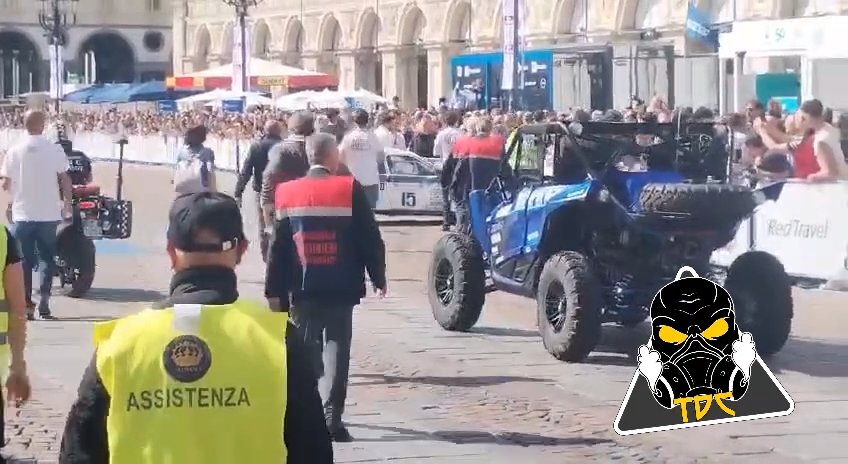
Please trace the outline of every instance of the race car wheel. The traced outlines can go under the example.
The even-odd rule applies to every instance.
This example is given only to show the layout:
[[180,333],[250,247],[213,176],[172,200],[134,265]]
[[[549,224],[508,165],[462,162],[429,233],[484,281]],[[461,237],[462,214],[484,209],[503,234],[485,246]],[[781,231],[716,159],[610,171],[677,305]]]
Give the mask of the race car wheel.
[[92,240],[79,233],[74,233],[59,241],[60,245],[56,252],[62,265],[60,272],[60,277],[66,285],[71,285],[66,295],[73,298],[82,298],[90,289],[94,280],[96,264],[96,249]]
[[552,256],[545,264],[540,275],[537,296],[538,322],[540,334],[545,347],[551,355],[560,361],[579,362],[585,359],[592,351],[600,340],[602,319],[600,286],[593,273],[588,259],[582,254],[571,251],[563,251]]
[[482,251],[478,243],[471,237],[455,233],[450,233],[443,236],[437,243],[434,249],[428,275],[428,296],[434,318],[442,328],[452,331],[467,331],[475,325],[481,313],[485,300],[485,275]]
[[724,286],[732,297],[737,323],[742,331],[751,332],[758,355],[768,356],[779,352],[789,337],[793,315],[793,303],[791,281],[783,266],[775,256],[762,251],[749,251],[736,258],[729,268]]
[[718,184],[670,184],[656,183],[646,185],[641,192],[639,201],[641,211],[645,213],[668,213],[687,214],[703,220],[723,223],[739,221],[749,215],[757,206],[754,196],[748,187],[736,185]]

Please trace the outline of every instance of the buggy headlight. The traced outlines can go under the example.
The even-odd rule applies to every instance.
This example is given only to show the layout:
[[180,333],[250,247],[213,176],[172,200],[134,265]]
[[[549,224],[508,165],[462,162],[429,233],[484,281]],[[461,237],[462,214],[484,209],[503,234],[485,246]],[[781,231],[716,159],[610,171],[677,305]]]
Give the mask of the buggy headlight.
[[610,199],[611,194],[610,194],[609,190],[605,189],[600,189],[597,193],[597,200],[600,202],[608,202]]

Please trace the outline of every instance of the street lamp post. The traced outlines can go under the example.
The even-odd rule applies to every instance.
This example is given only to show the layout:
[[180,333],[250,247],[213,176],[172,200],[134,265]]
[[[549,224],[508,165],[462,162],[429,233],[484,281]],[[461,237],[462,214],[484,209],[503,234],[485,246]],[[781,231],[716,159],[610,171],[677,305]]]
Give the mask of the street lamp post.
[[245,92],[249,90],[249,86],[247,70],[248,53],[246,43],[246,20],[250,8],[258,6],[263,0],[223,0],[224,3],[234,8],[237,16],[240,39],[241,71],[241,87],[241,91]]
[[79,0],[37,0],[42,4],[38,15],[38,21],[44,31],[52,50],[50,67],[51,73],[50,81],[55,84],[54,109],[58,115],[60,109],[62,94],[62,86],[64,82],[61,51],[66,42],[68,29],[76,23],[76,7]]

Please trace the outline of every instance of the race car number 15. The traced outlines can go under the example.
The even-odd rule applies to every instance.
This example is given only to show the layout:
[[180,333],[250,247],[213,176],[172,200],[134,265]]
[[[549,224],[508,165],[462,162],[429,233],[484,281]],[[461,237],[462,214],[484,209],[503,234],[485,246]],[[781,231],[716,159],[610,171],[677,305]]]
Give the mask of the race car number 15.
[[406,207],[416,207],[416,198],[415,193],[409,192],[403,192],[401,199],[402,205]]

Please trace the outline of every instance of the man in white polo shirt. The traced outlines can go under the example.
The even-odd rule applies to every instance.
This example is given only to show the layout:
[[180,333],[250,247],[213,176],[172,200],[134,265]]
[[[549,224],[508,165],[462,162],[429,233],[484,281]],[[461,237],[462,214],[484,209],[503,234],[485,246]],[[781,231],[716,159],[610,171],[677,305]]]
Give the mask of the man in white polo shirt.
[[61,146],[53,143],[43,136],[46,114],[39,111],[28,111],[24,119],[24,125],[28,134],[18,143],[9,149],[0,167],[4,190],[9,192],[12,200],[11,209],[13,225],[12,232],[21,245],[23,256],[25,288],[29,318],[34,320],[32,297],[32,273],[36,263],[36,255],[42,261],[39,267],[41,278],[38,311],[42,318],[52,318],[49,303],[55,270],[56,236],[57,228],[62,219],[71,217],[71,202],[72,184],[67,172],[69,165],[65,154]]
[[379,178],[378,163],[384,162],[384,149],[382,144],[375,134],[368,127],[370,117],[367,111],[361,110],[354,111],[353,118],[355,128],[345,135],[340,146],[340,161],[345,165],[356,180],[363,186],[371,208],[375,210],[379,197]]

